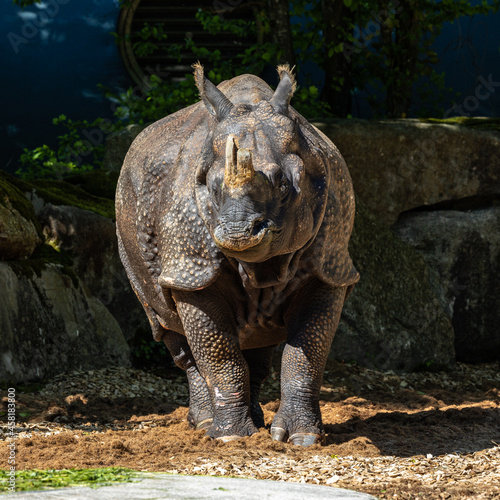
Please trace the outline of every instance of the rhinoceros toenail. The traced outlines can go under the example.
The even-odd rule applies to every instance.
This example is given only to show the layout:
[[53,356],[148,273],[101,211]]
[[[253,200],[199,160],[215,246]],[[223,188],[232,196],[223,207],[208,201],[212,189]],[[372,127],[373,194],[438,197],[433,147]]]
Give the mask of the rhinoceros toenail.
[[287,435],[287,431],[285,429],[277,427],[271,427],[271,436],[272,440],[277,441],[283,441],[285,440]]
[[196,430],[204,429],[208,429],[211,426],[213,419],[211,418],[200,421],[196,426]]
[[316,433],[295,433],[289,437],[289,441],[296,445],[307,446],[313,445],[321,442],[322,436]]

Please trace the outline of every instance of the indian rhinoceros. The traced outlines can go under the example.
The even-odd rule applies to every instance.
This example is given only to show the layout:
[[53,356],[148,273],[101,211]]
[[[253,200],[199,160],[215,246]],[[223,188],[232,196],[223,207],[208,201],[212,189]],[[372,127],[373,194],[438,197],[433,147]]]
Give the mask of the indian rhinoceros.
[[280,81],[275,91],[255,75],[242,75],[215,86],[205,76],[201,65],[195,64],[195,81],[202,100],[150,125],[135,140],[127,153],[118,183],[116,199],[117,229],[120,255],[133,288],[147,313],[155,341],[164,341],[176,364],[187,372],[190,395],[188,422],[197,429],[206,429],[209,436],[226,441],[253,434],[265,424],[259,401],[260,386],[270,371],[273,349],[285,341],[281,366],[281,403],[270,428],[272,439],[307,446],[321,441],[324,434],[319,406],[319,394],[324,368],[344,302],[359,277],[347,251],[355,211],[352,183],[344,161],[334,144],[289,105],[297,84],[288,66],[278,66]]

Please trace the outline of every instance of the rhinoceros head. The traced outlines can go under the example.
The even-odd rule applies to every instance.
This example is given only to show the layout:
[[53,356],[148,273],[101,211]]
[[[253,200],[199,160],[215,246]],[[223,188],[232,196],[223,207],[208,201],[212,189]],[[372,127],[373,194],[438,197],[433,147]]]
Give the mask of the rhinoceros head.
[[312,146],[302,134],[298,121],[301,117],[288,106],[296,85],[293,75],[287,66],[279,66],[280,82],[274,93],[266,85],[262,100],[239,95],[237,88],[230,91],[231,99],[204,77],[202,66],[195,65],[195,78],[203,101],[214,118],[213,132],[207,136],[198,168],[196,193],[198,206],[214,242],[223,253],[244,263],[260,263],[277,256],[292,255],[306,245],[313,237],[323,213],[326,197],[327,179],[324,161],[316,156]]

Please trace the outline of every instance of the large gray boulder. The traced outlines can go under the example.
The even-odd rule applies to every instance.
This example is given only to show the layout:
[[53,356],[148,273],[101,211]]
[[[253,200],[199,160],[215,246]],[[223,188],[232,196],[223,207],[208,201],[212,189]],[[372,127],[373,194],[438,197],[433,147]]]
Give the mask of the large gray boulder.
[[0,297],[0,382],[10,384],[40,380],[71,370],[130,365],[129,349],[117,322],[101,302],[90,295],[79,279],[65,264],[50,262],[55,256],[50,254],[42,257],[20,261],[0,263],[0,282],[2,286]]
[[448,367],[454,363],[454,337],[452,325],[431,287],[428,267],[423,258],[414,248],[400,240],[386,225],[378,221],[364,204],[358,200],[354,228],[350,244],[350,254],[362,277],[344,306],[340,324],[333,343],[330,356],[339,360],[354,361],[362,365],[377,369],[410,371],[415,369]]
[[9,182],[9,178],[6,174],[0,173],[0,260],[22,259],[30,257],[38,246],[42,244],[40,226],[36,220],[34,211],[32,206],[19,190]]
[[336,120],[326,123],[315,123],[337,146],[347,162],[357,195],[380,220],[392,225],[401,213],[419,207],[472,198],[492,198],[500,196],[500,136],[499,132],[482,131],[451,124],[435,124],[406,119],[377,121],[359,120]]
[[27,182],[12,178],[12,181],[33,205],[38,224],[43,226],[43,232],[48,242],[54,247],[70,254],[72,258],[70,264],[73,270],[87,287],[90,293],[104,304],[117,320],[127,341],[132,345],[141,343],[144,338],[150,339],[150,327],[141,305],[132,290],[118,255],[114,216],[114,193],[117,176],[101,170],[73,176],[69,182],[50,180]]
[[[40,245],[42,236],[47,241],[33,252],[9,254],[12,259],[0,265],[0,281],[3,287],[0,301],[0,380],[11,383],[38,380],[79,367],[89,369],[117,365],[128,366],[130,362],[130,350],[115,315],[124,325],[124,332],[136,321],[143,321],[145,331],[148,326],[141,307],[130,289],[117,253],[114,225],[114,204],[112,200],[94,196],[75,186],[59,181],[43,181],[27,182],[0,173],[0,185],[4,190],[17,195],[16,206],[23,207],[19,212],[23,218],[33,223]],[[22,229],[19,234],[28,240],[30,231]]]
[[455,335],[455,347],[457,360],[467,362],[482,362],[500,360],[500,206],[468,211],[444,211],[420,212],[405,214],[393,228],[401,238],[410,244],[423,256],[434,273],[433,287],[454,327]]
[[115,222],[97,213],[72,206],[62,205],[55,205],[48,203],[39,209],[38,217],[48,242],[53,246],[69,253],[72,257],[72,268],[76,274],[88,288],[90,293],[102,302],[116,319],[127,342],[131,343],[139,337],[146,337],[150,330],[149,323],[141,305],[133,292],[118,254]]

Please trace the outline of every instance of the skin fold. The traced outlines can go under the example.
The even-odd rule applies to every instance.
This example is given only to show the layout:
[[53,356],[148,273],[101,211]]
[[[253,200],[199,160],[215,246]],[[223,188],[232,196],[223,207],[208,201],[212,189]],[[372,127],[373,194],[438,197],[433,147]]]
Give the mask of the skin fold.
[[320,442],[324,434],[319,407],[319,394],[324,368],[344,302],[359,278],[347,251],[355,209],[351,179],[343,158],[331,141],[294,110],[289,104],[297,84],[288,66],[279,66],[280,82],[275,92],[254,75],[243,75],[215,86],[203,76],[203,68],[197,63],[194,76],[202,100],[149,126],[134,141],[125,159],[116,193],[117,231],[120,254],[132,286],[147,314],[155,340],[164,342],[177,365],[186,370],[190,393],[189,423],[195,428],[205,429],[210,437],[227,441],[255,433],[264,423],[258,392],[270,369],[274,347],[285,341],[281,372],[281,404],[270,429],[273,439],[305,446]]

